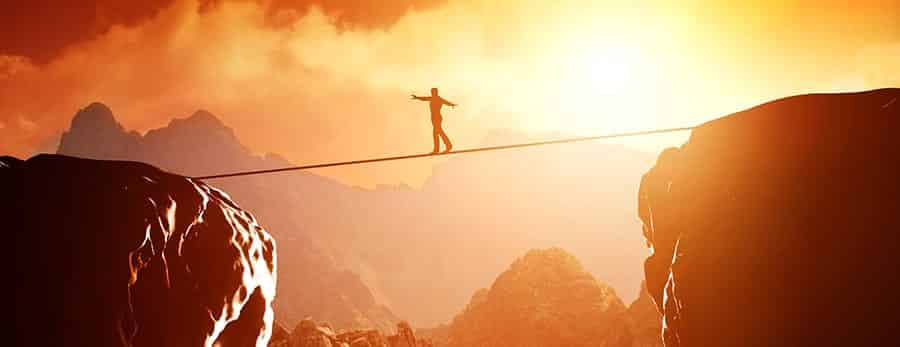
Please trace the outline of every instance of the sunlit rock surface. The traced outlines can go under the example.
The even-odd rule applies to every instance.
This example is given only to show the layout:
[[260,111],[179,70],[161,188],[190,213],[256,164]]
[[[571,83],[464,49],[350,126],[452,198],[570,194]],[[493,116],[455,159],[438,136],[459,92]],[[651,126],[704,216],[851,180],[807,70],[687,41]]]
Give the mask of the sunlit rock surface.
[[663,151],[655,167],[642,178],[639,211],[653,253],[645,262],[647,286],[664,314],[666,346],[807,346],[896,345],[900,254],[900,182],[900,89],[884,89],[861,93],[804,95],[775,101],[701,125],[681,148]]
[[633,338],[632,347],[655,347],[662,346],[661,331],[661,316],[652,299],[643,284],[638,298],[633,301],[626,311],[628,324],[632,332]]
[[[377,292],[366,284],[358,273],[351,270],[336,256],[337,249],[357,256],[345,243],[332,248],[322,247],[322,237],[346,229],[348,218],[369,228],[374,223],[357,219],[369,213],[360,213],[371,208],[351,208],[359,203],[360,193],[335,181],[306,172],[296,172],[289,175],[263,175],[211,181],[214,186],[225,191],[243,207],[265,222],[266,230],[279,240],[279,294],[274,303],[276,318],[290,328],[309,315],[327,321],[340,328],[367,328],[390,329],[399,320],[384,303]],[[164,127],[149,130],[143,135],[123,129],[110,109],[102,103],[92,103],[77,112],[72,119],[71,126],[61,137],[58,154],[94,159],[139,161],[153,165],[164,170],[190,176],[216,173],[284,167],[293,165],[274,154],[258,156],[241,144],[234,130],[207,111],[199,110],[187,117],[173,119]],[[369,247],[381,251],[382,247]],[[341,221],[333,225],[329,221]]]
[[24,161],[8,157],[0,158],[0,185],[4,231],[12,236],[13,270],[8,280],[14,288],[14,346],[197,346],[264,346],[270,337],[273,315],[271,304],[275,294],[275,242],[249,213],[238,206],[224,193],[202,183],[167,173],[142,163],[86,160],[54,155],[40,155]]

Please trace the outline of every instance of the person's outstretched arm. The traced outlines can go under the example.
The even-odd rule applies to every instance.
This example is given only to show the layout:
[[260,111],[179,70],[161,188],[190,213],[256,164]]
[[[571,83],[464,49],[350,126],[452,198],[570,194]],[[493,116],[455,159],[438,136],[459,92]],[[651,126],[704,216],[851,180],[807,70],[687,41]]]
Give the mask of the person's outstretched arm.
[[441,98],[441,100],[443,104],[448,106],[453,107],[457,106],[457,104],[451,102],[445,99]]
[[423,101],[430,101],[431,97],[423,97],[417,96],[413,94],[411,94],[411,99]]

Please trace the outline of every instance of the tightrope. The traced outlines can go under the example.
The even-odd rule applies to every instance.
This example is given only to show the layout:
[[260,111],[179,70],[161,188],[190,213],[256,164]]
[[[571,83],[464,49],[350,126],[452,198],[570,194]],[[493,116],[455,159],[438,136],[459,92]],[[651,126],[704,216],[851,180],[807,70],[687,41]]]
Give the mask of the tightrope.
[[416,154],[368,159],[326,163],[270,169],[250,171],[244,171],[203,176],[192,177],[192,179],[199,180],[203,180],[232,177],[255,175],[330,167],[409,159],[479,152],[509,149],[567,143],[591,141],[606,139],[637,136],[655,134],[688,131],[697,128],[693,126],[691,127],[686,127],[662,129],[592,136],[561,139],[515,144],[476,148],[464,149],[447,152]]

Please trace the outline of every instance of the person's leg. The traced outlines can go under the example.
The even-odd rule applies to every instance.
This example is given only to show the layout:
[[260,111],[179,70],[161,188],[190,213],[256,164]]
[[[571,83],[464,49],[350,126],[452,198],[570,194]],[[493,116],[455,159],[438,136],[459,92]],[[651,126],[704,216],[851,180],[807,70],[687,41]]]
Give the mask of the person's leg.
[[439,128],[435,126],[433,130],[433,149],[432,153],[438,153],[439,151],[439,136],[440,132]]
[[433,132],[433,149],[432,153],[438,153],[440,149],[440,142],[439,138],[443,134],[442,125],[442,119],[439,117],[432,116]]
[[442,139],[445,145],[445,151],[449,153],[452,149],[452,144],[449,138],[443,130],[442,128],[440,131],[440,136]]

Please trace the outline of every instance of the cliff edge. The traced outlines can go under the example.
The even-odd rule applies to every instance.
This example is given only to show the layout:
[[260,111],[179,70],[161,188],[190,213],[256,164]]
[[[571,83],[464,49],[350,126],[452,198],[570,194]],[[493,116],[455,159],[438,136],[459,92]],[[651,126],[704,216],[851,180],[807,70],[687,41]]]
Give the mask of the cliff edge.
[[639,214],[644,223],[644,234],[653,252],[645,263],[647,287],[664,317],[664,340],[667,346],[734,346],[877,345],[896,339],[896,313],[900,308],[897,293],[900,288],[896,275],[900,259],[900,207],[900,89],[892,88],[858,93],[801,95],[777,100],[700,125],[682,147],[666,149],[642,180],[639,196]]

